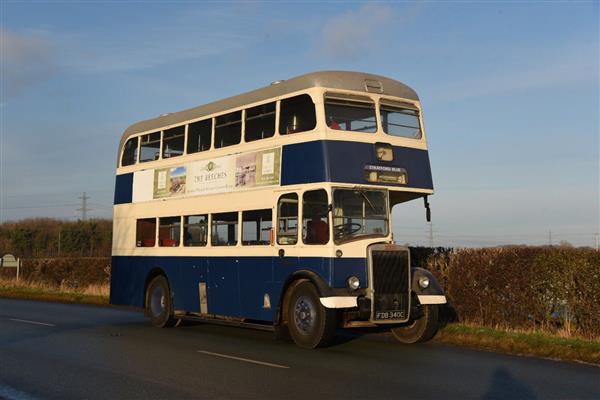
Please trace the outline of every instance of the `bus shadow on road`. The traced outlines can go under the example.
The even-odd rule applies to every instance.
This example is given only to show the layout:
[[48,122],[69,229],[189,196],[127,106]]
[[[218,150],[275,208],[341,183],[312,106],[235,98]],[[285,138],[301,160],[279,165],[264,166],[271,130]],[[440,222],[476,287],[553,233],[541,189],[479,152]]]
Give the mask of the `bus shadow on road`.
[[531,387],[520,381],[513,376],[508,369],[504,367],[500,367],[495,370],[491,380],[490,386],[480,399],[485,400],[516,399],[523,400],[535,400],[537,398]]

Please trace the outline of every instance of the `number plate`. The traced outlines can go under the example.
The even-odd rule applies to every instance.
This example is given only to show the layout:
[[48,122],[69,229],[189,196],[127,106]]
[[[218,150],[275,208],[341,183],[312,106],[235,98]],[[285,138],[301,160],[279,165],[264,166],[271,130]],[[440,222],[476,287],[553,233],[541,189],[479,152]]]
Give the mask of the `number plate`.
[[405,311],[401,310],[397,310],[395,311],[376,311],[375,315],[375,319],[377,320],[398,319],[402,319],[400,320],[406,319]]

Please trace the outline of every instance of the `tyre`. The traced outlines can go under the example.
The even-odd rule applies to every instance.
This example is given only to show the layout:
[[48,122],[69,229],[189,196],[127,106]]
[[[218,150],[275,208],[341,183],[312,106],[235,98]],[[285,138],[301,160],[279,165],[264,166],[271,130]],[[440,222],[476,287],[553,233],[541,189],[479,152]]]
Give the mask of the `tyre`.
[[311,349],[329,344],[334,337],[337,324],[336,312],[332,309],[328,309],[323,306],[320,301],[320,297],[315,286],[308,281],[304,281],[293,287],[289,302],[288,317],[288,327],[291,338],[299,347],[307,348]]
[[173,317],[173,308],[170,290],[167,279],[164,276],[160,275],[152,279],[146,290],[146,315],[148,315],[153,326],[162,328],[175,326],[177,324],[178,320]]
[[427,341],[434,337],[437,332],[439,324],[439,310],[437,305],[423,305],[422,308],[423,316],[416,320],[410,321],[408,324],[394,328],[391,331],[394,337],[401,343],[410,344]]

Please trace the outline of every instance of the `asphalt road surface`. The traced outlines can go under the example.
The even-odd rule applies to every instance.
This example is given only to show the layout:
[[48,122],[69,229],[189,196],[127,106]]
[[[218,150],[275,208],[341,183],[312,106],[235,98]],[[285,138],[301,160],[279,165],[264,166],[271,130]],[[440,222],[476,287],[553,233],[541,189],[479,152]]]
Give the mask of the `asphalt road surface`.
[[600,368],[594,366],[481,352],[433,344],[401,345],[385,334],[345,336],[328,349],[303,350],[290,343],[274,340],[272,333],[239,328],[200,324],[192,324],[169,329],[152,328],[141,313],[117,309],[27,301],[0,299],[0,399],[59,399],[210,398],[293,399],[344,398],[389,399],[600,399]]

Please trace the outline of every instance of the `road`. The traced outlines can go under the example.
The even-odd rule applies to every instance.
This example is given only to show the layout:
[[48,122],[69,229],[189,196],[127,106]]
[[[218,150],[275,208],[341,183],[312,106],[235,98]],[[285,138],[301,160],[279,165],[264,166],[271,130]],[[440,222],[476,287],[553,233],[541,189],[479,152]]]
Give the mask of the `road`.
[[117,309],[16,300],[0,299],[0,399],[71,399],[198,398],[307,399],[330,398],[409,399],[600,399],[600,368],[594,366],[482,352],[434,344],[400,345],[387,335],[345,336],[328,349],[304,350],[286,342],[273,340],[272,333],[206,324],[191,324],[170,329],[152,328],[141,313]]

